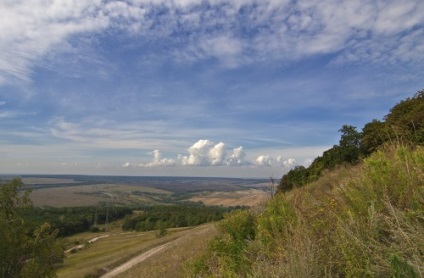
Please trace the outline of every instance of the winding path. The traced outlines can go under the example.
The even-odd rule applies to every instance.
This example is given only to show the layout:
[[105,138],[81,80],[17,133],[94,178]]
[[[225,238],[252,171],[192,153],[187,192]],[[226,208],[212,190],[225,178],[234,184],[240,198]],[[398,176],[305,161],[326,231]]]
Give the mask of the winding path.
[[[98,240],[102,238],[105,238],[111,236],[108,234],[106,235],[104,235],[93,238],[88,240],[88,244],[91,244]],[[75,246],[65,251],[65,253],[68,253],[75,249],[78,250],[84,248],[85,244],[81,244],[76,246]]]
[[178,238],[174,240],[151,249],[131,259],[125,263],[115,268],[102,276],[100,277],[103,278],[109,278],[114,277],[119,274],[131,268],[137,264],[145,260],[151,256],[162,250],[175,241],[179,239]]

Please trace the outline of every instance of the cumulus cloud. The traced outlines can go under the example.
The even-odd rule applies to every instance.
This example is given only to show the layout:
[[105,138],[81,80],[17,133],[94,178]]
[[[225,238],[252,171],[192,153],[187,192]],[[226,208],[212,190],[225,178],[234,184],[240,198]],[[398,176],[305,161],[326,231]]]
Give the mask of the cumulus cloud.
[[244,166],[251,165],[253,164],[246,160],[246,153],[241,146],[234,148],[230,154],[227,153],[226,146],[223,142],[215,143],[206,139],[199,140],[187,149],[189,155],[183,155],[179,154],[176,159],[168,158],[163,157],[161,152],[157,150],[152,151],[153,158],[151,162],[137,164],[126,162],[120,166],[124,168],[135,167],[147,167],[170,166]]
[[296,160],[291,158],[290,158],[287,160],[283,161],[283,165],[288,168],[294,166],[296,164]]
[[290,168],[296,165],[297,163],[295,159],[293,158],[289,158],[285,160],[284,160],[282,156],[278,156],[277,159],[278,164],[283,166],[287,168]]
[[220,142],[216,144],[209,140],[199,140],[188,149],[189,155],[185,156],[183,155],[179,155],[178,158],[182,165],[208,166],[209,165],[216,166],[223,165],[227,154],[226,151],[226,147],[224,143]]
[[271,167],[269,166],[278,167],[282,167],[291,168],[297,165],[297,161],[293,158],[284,159],[282,156],[277,156],[275,160],[271,155],[261,155],[257,157],[256,161],[255,161],[257,166],[262,166]]
[[242,147],[241,146],[237,148],[234,148],[232,153],[230,157],[227,161],[227,165],[233,166],[240,165],[245,165],[250,164],[244,159],[246,158],[246,154]]
[[[236,166],[263,167],[282,167],[291,168],[297,165],[297,161],[293,158],[283,159],[283,157],[279,156],[275,159],[270,155],[259,155],[252,163],[246,159],[247,155],[242,146],[236,147],[228,154],[225,143],[221,142],[217,143],[206,139],[201,139],[196,142],[190,147],[187,150],[189,155],[183,155],[179,154],[176,159],[164,158],[159,150],[152,151],[153,158],[151,162],[145,163],[134,164],[127,162],[122,165],[123,168],[136,167],[178,166],[225,166],[229,167]],[[310,163],[310,161],[305,161],[305,163]]]
[[268,155],[260,155],[256,160],[256,164],[259,166],[271,166],[274,164],[272,163],[273,159]]
[[[350,1],[319,0],[303,1],[271,0],[246,0],[232,1],[216,0],[202,1],[186,0],[170,1],[166,0],[92,1],[49,1],[36,0],[32,1],[0,1],[0,85],[6,83],[11,79],[30,80],[32,67],[52,51],[60,51],[68,48],[59,46],[72,45],[72,39],[77,35],[99,33],[106,29],[123,31],[150,41],[157,39],[167,40],[167,53],[178,59],[204,59],[215,58],[224,65],[233,67],[252,60],[276,59],[285,60],[300,59],[311,55],[332,53],[337,55],[336,62],[341,63],[356,61],[365,61],[373,63],[391,63],[395,61],[418,63],[422,62],[424,55],[424,35],[422,31],[424,19],[424,2],[420,0],[402,1],[382,1],[378,2],[366,0]],[[407,59],[402,55],[408,53]]]
[[152,152],[153,156],[153,160],[149,163],[145,164],[144,166],[148,167],[163,166],[171,166],[175,165],[175,160],[167,158],[162,158],[162,155],[160,151],[159,150],[155,150]]

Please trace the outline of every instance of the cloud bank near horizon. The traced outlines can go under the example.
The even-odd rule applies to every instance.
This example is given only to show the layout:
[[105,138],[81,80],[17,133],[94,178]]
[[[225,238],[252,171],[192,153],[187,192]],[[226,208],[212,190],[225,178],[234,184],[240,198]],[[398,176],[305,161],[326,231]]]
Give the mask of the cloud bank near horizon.
[[151,161],[147,163],[135,163],[125,162],[122,166],[123,168],[136,167],[152,167],[175,166],[241,166],[264,167],[280,167],[291,168],[297,165],[296,159],[290,158],[284,160],[282,156],[275,157],[275,159],[269,155],[259,155],[253,162],[246,159],[246,153],[242,146],[237,147],[228,152],[226,144],[222,142],[215,143],[207,139],[200,139],[190,147],[187,149],[188,155],[178,154],[176,159],[170,158],[164,158],[160,150],[154,150],[150,153],[153,157]]

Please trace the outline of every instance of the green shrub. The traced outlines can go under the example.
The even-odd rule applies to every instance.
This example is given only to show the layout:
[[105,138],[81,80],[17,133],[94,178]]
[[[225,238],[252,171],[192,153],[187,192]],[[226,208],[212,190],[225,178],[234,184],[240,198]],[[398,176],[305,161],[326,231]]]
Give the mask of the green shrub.
[[[423,206],[424,168],[422,162],[424,158],[424,148],[418,147],[414,151],[402,146],[393,146],[384,151],[378,151],[364,161],[361,177],[351,180],[341,194],[345,201],[337,209],[339,217],[337,233],[335,235],[335,241],[341,252],[339,271],[348,277],[369,276],[376,276],[399,277],[399,273],[422,273],[422,254],[424,250],[424,239],[422,235],[424,214]],[[415,277],[408,275],[402,277]]]

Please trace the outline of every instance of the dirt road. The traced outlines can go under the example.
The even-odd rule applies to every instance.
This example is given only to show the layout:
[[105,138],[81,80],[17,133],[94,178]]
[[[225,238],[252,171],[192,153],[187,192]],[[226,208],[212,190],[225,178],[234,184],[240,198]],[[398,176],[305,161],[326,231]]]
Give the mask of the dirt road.
[[[98,240],[102,238],[105,238],[111,236],[108,234],[106,235],[104,235],[93,238],[87,241],[88,244],[91,244]],[[69,253],[73,250],[79,250],[84,248],[85,246],[85,244],[82,244],[75,246],[65,251],[65,253]]]
[[164,249],[172,243],[177,240],[179,239],[177,237],[177,239],[154,248],[147,251],[135,257],[123,264],[119,266],[102,276],[100,277],[103,278],[109,278],[114,277],[119,274],[131,268],[137,264],[145,260],[151,256]]
[[134,267],[138,264],[144,261],[158,253],[162,254],[165,252],[172,252],[179,244],[183,243],[192,242],[193,238],[199,237],[203,237],[204,234],[214,227],[214,224],[209,223],[187,230],[179,232],[174,235],[175,239],[156,247],[149,250],[131,259],[125,263],[113,269],[100,277],[103,278],[109,278],[114,277]]

